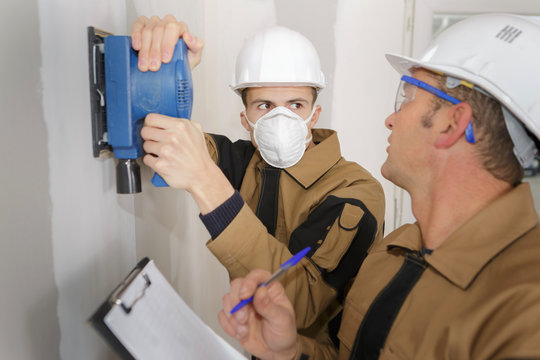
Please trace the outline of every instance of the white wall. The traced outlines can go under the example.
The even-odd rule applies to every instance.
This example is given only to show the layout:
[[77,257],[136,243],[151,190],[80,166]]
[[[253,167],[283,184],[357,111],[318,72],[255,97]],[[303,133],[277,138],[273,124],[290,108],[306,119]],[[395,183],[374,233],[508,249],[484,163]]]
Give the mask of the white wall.
[[[385,156],[387,132],[383,119],[391,112],[397,77],[385,62],[384,52],[401,52],[403,8],[402,0],[289,1],[285,0],[92,0],[46,0],[22,1],[7,0],[0,5],[2,13],[1,105],[5,135],[2,144],[1,236],[3,277],[1,281],[0,357],[16,359],[97,359],[116,358],[85,321],[105,297],[142,256],[150,256],[187,302],[211,327],[223,335],[216,318],[222,295],[228,288],[227,274],[204,246],[208,236],[197,217],[198,211],[186,193],[149,187],[150,170],[143,168],[143,193],[131,196],[115,194],[113,160],[94,160],[91,153],[86,26],[91,25],[119,34],[128,34],[131,22],[139,15],[172,13],[188,22],[192,31],[205,39],[206,47],[202,64],[194,71],[195,91],[194,119],[201,122],[205,130],[224,134],[234,139],[247,136],[239,124],[241,101],[227,86],[231,78],[236,54],[244,39],[264,26],[277,23],[302,32],[312,39],[319,53],[329,84],[319,98],[324,111],[319,125],[338,129],[346,158],[359,162],[380,179],[379,169]],[[387,196],[387,219],[393,219],[392,186],[383,181]]]
[[52,240],[55,280],[58,291],[57,315],[60,326],[60,354],[62,359],[83,359],[102,358],[109,352],[95,332],[86,323],[87,319],[116,284],[130,269],[135,263],[135,230],[133,197],[117,196],[115,189],[113,162],[96,160],[91,155],[91,141],[86,25],[93,25],[113,32],[124,33],[126,25],[125,1],[94,0],[90,2],[61,0],[39,0],[41,67],[41,74],[43,93],[43,110],[48,138],[49,193],[51,198],[50,221],[52,229]]
[[361,1],[352,0],[341,0],[339,4],[335,29],[336,57],[336,69],[333,98],[332,127],[338,130],[344,156],[359,163],[372,173],[382,184],[385,192],[386,200],[385,233],[394,229],[394,186],[380,175],[380,168],[386,157],[387,139],[389,132],[384,125],[384,120],[392,113],[399,76],[386,61],[384,54],[390,52],[401,53],[403,21],[403,2],[398,0]]
[[51,198],[49,194],[48,137],[42,109],[40,73],[41,60],[37,0],[25,1],[10,0],[0,2],[0,105],[3,133],[0,143],[0,306],[0,359],[37,359],[41,357],[51,359],[59,358],[60,328],[56,311],[59,295],[54,279],[53,260],[52,232],[49,214],[51,207]]

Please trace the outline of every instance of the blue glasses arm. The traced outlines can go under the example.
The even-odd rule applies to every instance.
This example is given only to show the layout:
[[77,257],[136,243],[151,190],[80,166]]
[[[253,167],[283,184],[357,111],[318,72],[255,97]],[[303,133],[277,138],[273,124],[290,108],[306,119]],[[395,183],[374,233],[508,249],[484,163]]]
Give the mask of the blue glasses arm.
[[[461,102],[461,101],[457,99],[452,97],[441,90],[434,87],[418,79],[405,75],[403,75],[401,80],[423,89],[435,95],[452,103],[453,104],[457,104]],[[472,144],[476,143],[473,131],[472,123],[469,123],[467,127],[465,132],[465,136],[467,141]]]
[[401,76],[401,80],[421,88],[439,97],[452,103],[453,104],[457,104],[461,102],[457,99],[447,94],[441,90],[434,87],[422,81],[412,77],[405,75]]

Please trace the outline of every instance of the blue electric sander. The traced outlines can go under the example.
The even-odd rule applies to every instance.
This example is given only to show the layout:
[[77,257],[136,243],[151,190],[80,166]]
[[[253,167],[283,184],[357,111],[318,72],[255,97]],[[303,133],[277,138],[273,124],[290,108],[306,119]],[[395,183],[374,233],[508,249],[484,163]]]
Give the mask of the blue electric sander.
[[[99,157],[112,151],[117,160],[116,171],[117,192],[123,194],[141,193],[141,183],[140,168],[136,160],[143,155],[142,142],[140,131],[147,113],[155,113],[174,117],[190,119],[193,101],[193,87],[186,45],[181,38],[177,44],[171,62],[163,65],[158,72],[140,72],[137,67],[138,60],[137,52],[132,49],[130,36],[116,36],[92,27],[88,27],[89,68],[92,121],[93,156]],[[151,182],[158,187],[167,186],[166,182],[156,173]]]

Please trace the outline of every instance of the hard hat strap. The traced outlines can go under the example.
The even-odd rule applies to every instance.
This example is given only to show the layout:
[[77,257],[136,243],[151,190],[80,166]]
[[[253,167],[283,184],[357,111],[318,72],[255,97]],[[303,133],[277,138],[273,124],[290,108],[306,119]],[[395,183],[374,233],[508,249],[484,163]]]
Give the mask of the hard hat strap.
[[537,149],[535,143],[527,133],[524,127],[518,120],[505,106],[501,105],[507,130],[514,145],[514,153],[521,165],[524,168],[530,164],[537,152]]

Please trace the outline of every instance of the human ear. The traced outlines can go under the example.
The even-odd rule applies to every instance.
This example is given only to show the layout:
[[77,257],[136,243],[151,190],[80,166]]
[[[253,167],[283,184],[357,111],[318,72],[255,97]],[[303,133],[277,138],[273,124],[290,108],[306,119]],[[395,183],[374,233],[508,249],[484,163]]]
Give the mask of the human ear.
[[311,119],[307,124],[309,129],[312,129],[318,121],[322,109],[320,105],[316,105],[316,110],[315,110]]
[[448,148],[454,145],[464,134],[467,127],[472,120],[472,109],[470,105],[464,101],[453,106],[449,111],[448,118],[448,122],[445,127],[438,136],[435,142],[435,147],[441,149]]
[[245,114],[243,110],[240,114],[241,122],[242,125],[248,132],[252,129],[251,128],[248,122]]

